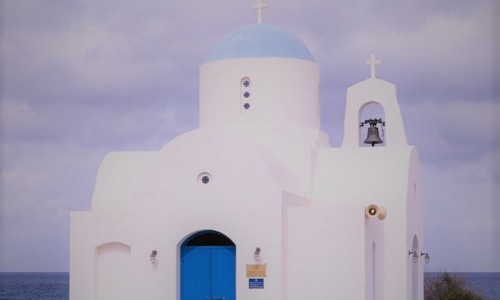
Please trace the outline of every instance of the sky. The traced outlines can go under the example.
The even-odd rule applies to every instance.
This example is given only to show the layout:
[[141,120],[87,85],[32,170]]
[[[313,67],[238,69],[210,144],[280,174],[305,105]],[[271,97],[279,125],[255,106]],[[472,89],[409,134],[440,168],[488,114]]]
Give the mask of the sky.
[[[218,40],[236,28],[256,22],[256,13],[251,8],[254,0],[193,0],[185,1],[163,0],[22,0],[1,0],[1,94],[0,271],[69,271],[69,211],[89,210],[98,168],[106,153],[111,151],[158,150],[177,135],[198,128],[198,68]],[[409,143],[417,147],[422,165],[424,216],[424,248],[432,257],[425,271],[500,271],[500,128],[496,119],[500,116],[499,25],[500,5],[498,1],[442,0],[407,1],[403,0],[266,0],[270,7],[264,11],[264,22],[290,30],[303,40],[320,66],[321,82],[322,130],[329,135],[332,146],[339,147],[342,141],[346,90],[349,86],[370,77],[370,68],[363,63],[373,54],[383,62],[377,66],[377,77],[396,84]]]

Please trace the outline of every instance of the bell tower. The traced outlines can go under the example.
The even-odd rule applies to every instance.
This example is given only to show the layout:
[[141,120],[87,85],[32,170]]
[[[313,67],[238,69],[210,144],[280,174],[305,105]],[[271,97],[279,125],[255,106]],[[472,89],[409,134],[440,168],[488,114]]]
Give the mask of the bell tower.
[[[376,69],[376,65],[380,64],[381,60],[376,60],[374,55],[364,63],[371,65],[371,74],[370,78],[353,85],[349,87],[347,91],[344,127],[344,135],[342,147],[360,147],[360,126],[369,124],[368,138],[364,141],[372,146],[383,143],[386,146],[404,146],[408,145],[403,121],[399,105],[397,99],[397,93],[395,85],[386,81],[376,78],[375,73]],[[374,103],[378,104],[383,108],[385,119],[379,117],[374,119],[365,120],[361,120],[361,113],[365,107]],[[375,133],[378,129],[377,125],[381,127],[385,132],[384,140],[378,141]]]

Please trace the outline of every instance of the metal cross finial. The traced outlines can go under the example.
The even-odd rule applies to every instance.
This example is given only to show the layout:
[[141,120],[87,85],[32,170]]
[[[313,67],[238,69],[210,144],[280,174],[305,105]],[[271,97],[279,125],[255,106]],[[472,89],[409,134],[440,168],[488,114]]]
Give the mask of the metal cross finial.
[[375,77],[375,71],[376,65],[381,63],[381,60],[377,60],[376,61],[374,53],[370,56],[370,60],[365,61],[365,64],[369,64],[371,67],[371,78],[374,79]]
[[264,3],[263,0],[258,0],[257,4],[253,5],[252,4],[252,8],[257,10],[257,22],[260,24],[262,24],[263,20],[263,10],[268,7],[268,4]]

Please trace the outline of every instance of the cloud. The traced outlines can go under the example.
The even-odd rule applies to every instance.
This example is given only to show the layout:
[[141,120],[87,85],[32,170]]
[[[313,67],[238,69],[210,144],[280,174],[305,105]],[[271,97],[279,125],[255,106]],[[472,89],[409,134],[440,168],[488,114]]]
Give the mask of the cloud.
[[[472,90],[476,91],[480,89],[486,91],[490,90],[491,65],[493,61],[491,50],[491,18],[488,18],[488,6],[484,4],[473,8],[470,14],[465,15],[447,14],[432,14],[424,18],[419,18],[419,22],[410,27],[393,25],[381,27],[374,25],[375,29],[354,31],[343,45],[342,54],[360,58],[370,53],[375,53],[382,58],[383,65],[379,67],[380,76],[385,76],[389,80],[397,83],[409,92],[422,95],[439,92],[442,101],[466,93],[470,95]],[[468,84],[458,84],[464,82]]]
[[68,267],[69,223],[69,210],[90,210],[90,200],[92,196],[96,175],[96,171],[103,157],[110,150],[102,147],[95,147],[91,150],[65,143],[25,141],[2,143],[2,171],[0,179],[1,195],[0,206],[0,236],[2,240],[0,244],[0,268],[4,271],[66,271]]
[[[88,90],[119,89],[126,91],[146,84],[151,75],[160,72],[166,75],[174,73],[176,67],[173,60],[155,61],[154,57],[150,60],[135,56],[136,45],[127,36],[127,32],[114,30],[103,24],[94,24],[82,22],[76,22],[67,30],[54,32],[20,31],[7,34],[5,55],[6,61],[11,62],[6,64],[6,71],[11,79],[8,83],[16,84],[24,84],[36,90],[44,90],[49,91],[55,95],[60,95],[62,90],[70,93],[81,92],[88,95]],[[57,99],[45,99],[45,101],[58,100]],[[146,44],[147,40],[138,41]]]
[[500,225],[494,213],[498,207],[496,203],[495,196],[500,186],[500,178],[492,176],[492,171],[495,166],[491,164],[500,158],[497,154],[489,154],[471,161],[458,162],[445,168],[431,165],[424,163],[422,176],[424,187],[425,244],[427,249],[435,258],[430,268],[436,271],[478,271],[496,271],[500,266],[495,258],[494,245],[497,237],[493,234],[500,231]]
[[406,125],[410,142],[418,146],[422,156],[426,160],[430,160],[434,163],[447,163],[465,159],[473,159],[478,156],[484,155],[500,145],[500,138],[495,135],[494,128],[496,124],[495,112],[500,108],[500,104],[493,102],[479,102],[460,100],[455,102],[435,102],[407,103],[404,107],[404,113]]
[[[89,209],[97,168],[108,151],[155,150],[174,137],[197,126],[198,68],[216,42],[234,28],[255,22],[256,18],[250,7],[252,3],[225,0],[215,1],[86,1],[3,1],[2,61],[3,65],[2,116],[2,215],[3,250],[10,269],[34,270],[53,270],[53,265],[62,270],[67,269],[68,211]],[[483,233],[496,228],[485,215],[498,188],[500,158],[491,154],[498,151],[499,140],[495,134],[496,114],[500,107],[492,97],[492,11],[490,2],[452,1],[327,1],[323,0],[299,1],[272,0],[264,14],[265,22],[289,29],[304,40],[320,65],[322,80],[322,125],[335,146],[341,143],[345,95],[348,86],[368,77],[370,71],[364,62],[372,52],[383,60],[377,71],[380,77],[397,84],[409,141],[417,146],[422,157],[425,189],[427,243],[438,258],[466,269],[487,265],[489,260],[465,262],[459,254],[450,255],[450,246],[440,242],[449,239],[452,246],[472,251],[465,238],[485,247],[492,240]],[[43,259],[17,259],[36,246]],[[447,209],[451,202],[457,206],[455,216]],[[474,211],[478,201],[482,204]]]

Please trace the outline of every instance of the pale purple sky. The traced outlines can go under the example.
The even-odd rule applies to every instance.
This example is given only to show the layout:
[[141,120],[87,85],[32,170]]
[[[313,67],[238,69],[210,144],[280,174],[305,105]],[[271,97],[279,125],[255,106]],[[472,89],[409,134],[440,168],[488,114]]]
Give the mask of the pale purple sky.
[[[32,0],[5,0],[0,2],[2,27],[1,36],[1,152],[0,271],[67,271],[69,252],[69,211],[89,209],[98,167],[105,154],[110,151],[157,150],[175,136],[198,127],[198,67],[208,55],[212,46],[227,33],[238,27],[256,22],[256,14],[250,7],[256,1],[212,0],[175,1],[171,0],[126,1],[122,0],[78,1]],[[321,67],[322,129],[329,135],[331,144],[336,147],[341,144],[346,88],[369,77],[369,67],[363,63],[373,53],[383,61],[377,68],[377,77],[396,84],[409,142],[417,147],[421,156],[424,197],[424,248],[432,257],[426,271],[500,271],[500,198],[500,130],[495,118],[500,116],[498,45],[498,18],[500,14],[498,1],[442,0],[403,1],[399,0],[311,0],[307,1],[267,0],[269,7],[264,13],[264,22],[291,30],[304,41]]]

